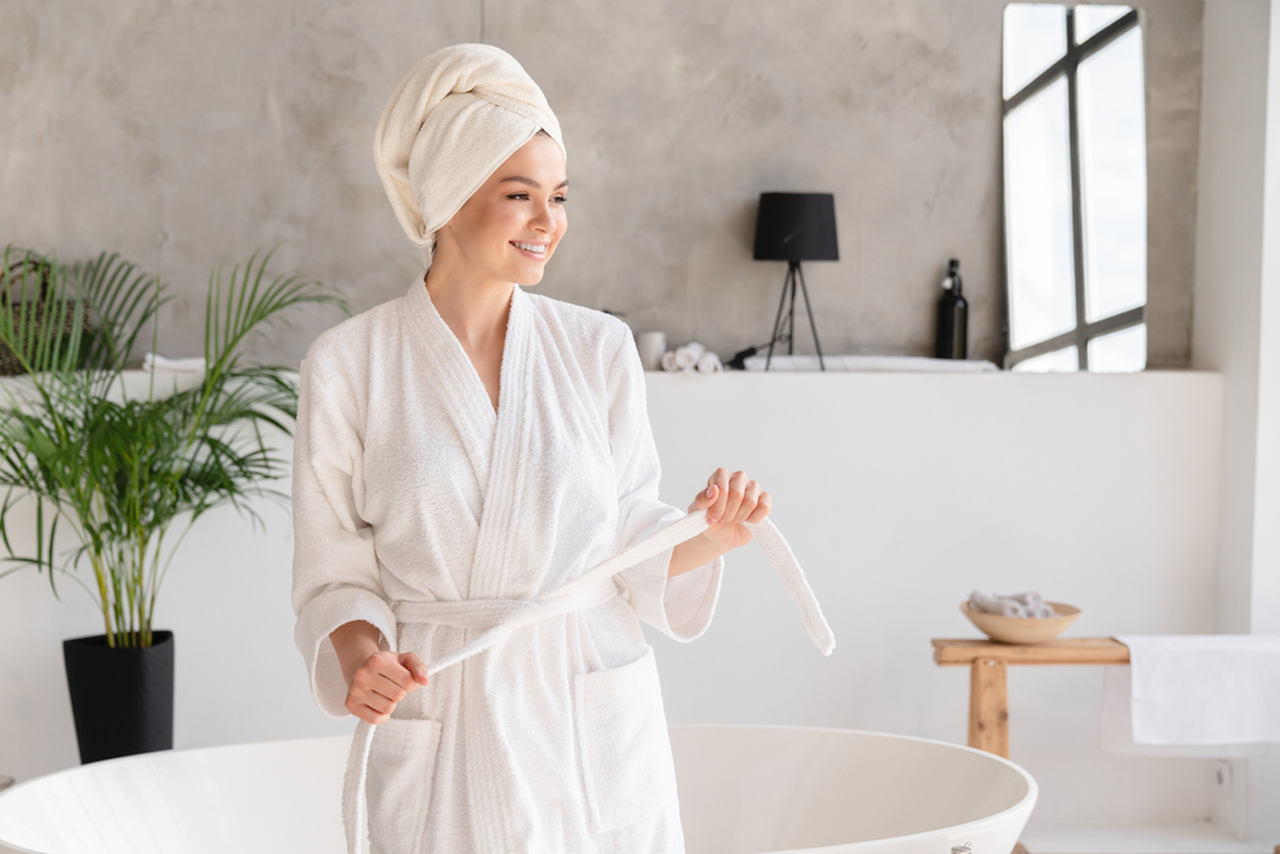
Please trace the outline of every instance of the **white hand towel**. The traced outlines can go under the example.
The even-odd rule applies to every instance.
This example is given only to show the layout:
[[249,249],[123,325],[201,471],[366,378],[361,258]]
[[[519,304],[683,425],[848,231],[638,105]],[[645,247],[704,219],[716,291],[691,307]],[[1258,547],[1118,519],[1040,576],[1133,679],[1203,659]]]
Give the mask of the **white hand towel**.
[[1118,635],[1114,638],[1129,647],[1130,665],[1105,666],[1099,747],[1110,752],[1144,755],[1228,757],[1265,754],[1265,743],[1280,741],[1280,635],[1217,634],[1213,635]]
[[723,366],[717,355],[713,352],[709,350],[704,350],[695,363],[696,370],[700,373],[718,373],[723,370]]
[[675,352],[675,360],[677,365],[680,370],[694,370],[698,359],[705,349],[703,345],[695,341],[696,342],[690,342],[677,348]]
[[681,370],[676,361],[675,351],[669,350],[662,355],[660,362],[662,369],[669,372],[677,372]]

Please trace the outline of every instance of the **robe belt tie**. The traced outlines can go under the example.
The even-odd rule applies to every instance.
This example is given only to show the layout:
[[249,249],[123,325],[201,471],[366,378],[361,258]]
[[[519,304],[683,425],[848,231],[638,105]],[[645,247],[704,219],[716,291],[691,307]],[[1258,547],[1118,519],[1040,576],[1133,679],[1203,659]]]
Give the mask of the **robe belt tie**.
[[564,593],[562,587],[536,600],[518,599],[482,599],[425,601],[395,600],[392,604],[392,611],[398,620],[405,623],[433,623],[464,628],[487,630],[454,652],[440,657],[426,665],[429,677],[487,648],[519,627],[557,615],[589,609],[621,595],[622,590],[611,574],[607,577],[592,577],[590,585],[578,585]]
[[[453,626],[484,629],[479,635],[456,650],[427,664],[428,677],[483,651],[519,627],[560,614],[584,610],[626,593],[614,576],[648,558],[704,532],[709,526],[704,508],[691,513],[537,599],[488,599],[424,601],[394,600],[391,611],[403,623],[434,622]],[[835,639],[812,591],[790,547],[769,518],[757,523],[743,522],[751,530],[799,610],[808,633],[823,654],[829,656],[835,648]],[[375,725],[359,719],[353,736],[343,783],[343,812],[348,854],[359,854],[367,849],[365,788],[368,758]],[[398,653],[398,638],[387,638],[390,648]]]

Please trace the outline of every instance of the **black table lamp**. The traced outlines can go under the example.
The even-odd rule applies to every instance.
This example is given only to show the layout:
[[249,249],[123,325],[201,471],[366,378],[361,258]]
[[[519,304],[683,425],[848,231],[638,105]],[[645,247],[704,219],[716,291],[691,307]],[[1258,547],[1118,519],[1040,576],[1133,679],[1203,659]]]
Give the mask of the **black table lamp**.
[[802,290],[821,370],[825,368],[810,304],[800,265],[802,260],[838,260],[838,254],[833,195],[829,193],[762,192],[760,196],[753,253],[754,260],[787,260],[788,266],[765,367],[768,371],[774,346],[782,326],[782,307],[789,301],[787,325],[788,352],[793,354],[794,304],[797,278]]

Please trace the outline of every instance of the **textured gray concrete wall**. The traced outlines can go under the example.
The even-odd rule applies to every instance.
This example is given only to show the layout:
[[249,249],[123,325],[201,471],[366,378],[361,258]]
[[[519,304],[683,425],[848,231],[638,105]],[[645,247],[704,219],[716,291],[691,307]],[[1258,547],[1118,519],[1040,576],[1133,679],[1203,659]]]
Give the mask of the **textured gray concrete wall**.
[[[162,317],[159,350],[172,356],[198,353],[208,273],[279,242],[275,267],[341,286],[358,311],[403,292],[419,263],[384,197],[370,158],[372,128],[394,84],[424,54],[451,42],[484,40],[511,51],[542,86],[562,123],[569,155],[569,232],[537,291],[621,314],[637,329],[664,329],[672,346],[695,338],[725,356],[769,336],[786,265],[751,260],[755,205],[761,190],[834,192],[841,260],[804,266],[824,352],[932,355],[936,296],[948,257],[960,257],[970,306],[970,356],[1001,361],[1001,0],[822,0],[605,3],[600,0],[517,0],[337,2],[7,0],[0,8],[0,238],[75,258],[111,248],[161,274],[177,297]],[[1149,365],[1179,368],[1189,361],[1202,0],[1151,0],[1145,7],[1149,152]],[[293,365],[313,336],[341,316],[315,310],[253,350],[254,356]],[[797,322],[797,352],[814,352],[802,314]]]

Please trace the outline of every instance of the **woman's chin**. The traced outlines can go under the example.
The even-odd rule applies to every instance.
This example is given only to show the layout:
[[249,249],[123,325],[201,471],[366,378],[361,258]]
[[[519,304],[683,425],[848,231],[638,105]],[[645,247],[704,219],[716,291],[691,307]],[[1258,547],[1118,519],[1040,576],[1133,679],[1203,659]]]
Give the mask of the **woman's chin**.
[[521,271],[519,275],[514,278],[515,283],[524,286],[535,285],[539,283],[543,277],[543,267],[539,267],[535,272]]

